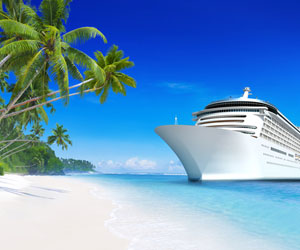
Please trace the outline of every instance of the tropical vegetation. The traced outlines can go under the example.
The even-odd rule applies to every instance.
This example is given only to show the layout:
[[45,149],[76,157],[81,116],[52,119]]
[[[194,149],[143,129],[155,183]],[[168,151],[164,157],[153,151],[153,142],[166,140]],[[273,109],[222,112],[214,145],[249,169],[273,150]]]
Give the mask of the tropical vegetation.
[[[136,88],[135,80],[122,72],[134,65],[115,44],[104,56],[100,51],[95,52],[94,59],[76,47],[77,43],[82,43],[98,37],[106,44],[107,40],[100,30],[94,27],[81,27],[68,32],[66,26],[70,11],[71,0],[42,0],[38,8],[20,0],[1,0],[0,5],[0,88],[1,93],[0,100],[0,167],[6,169],[12,169],[12,166],[26,166],[29,173],[60,173],[63,168],[48,145],[55,143],[64,150],[72,143],[63,125],[57,125],[52,131],[53,135],[49,136],[47,142],[40,141],[45,131],[41,124],[47,124],[49,119],[48,115],[55,112],[54,102],[62,99],[67,106],[71,96],[93,92],[100,97],[100,102],[105,103],[110,89],[115,93],[126,95],[125,85]],[[70,79],[80,82],[70,86]],[[55,84],[57,89],[49,88]],[[57,165],[57,170],[52,166]]]
[[63,165],[63,169],[64,173],[75,173],[90,172],[94,172],[95,170],[95,164],[94,166],[91,162],[84,160],[68,159],[64,159],[62,158],[59,160],[61,160]]
[[[83,160],[67,159],[59,158],[55,156],[55,152],[45,143],[39,143],[15,155],[0,162],[0,169],[0,175],[6,172],[14,172],[28,174],[43,175],[47,174],[56,175],[62,175],[68,173],[72,173],[93,172],[95,168],[93,164],[88,161]],[[1,172],[2,168],[4,172]]]
[[68,148],[68,144],[71,145],[72,145],[72,143],[70,139],[68,134],[66,134],[67,131],[68,130],[63,128],[63,125],[56,124],[56,128],[52,130],[53,135],[48,137],[48,144],[51,145],[54,143],[55,143],[59,146],[61,146],[63,150],[67,149]]

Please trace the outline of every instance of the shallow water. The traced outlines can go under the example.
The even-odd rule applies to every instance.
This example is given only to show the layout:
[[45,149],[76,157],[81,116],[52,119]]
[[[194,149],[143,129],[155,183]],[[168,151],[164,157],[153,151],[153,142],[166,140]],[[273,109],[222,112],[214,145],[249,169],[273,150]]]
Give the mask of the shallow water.
[[[215,182],[189,183],[186,176],[144,175],[93,175],[78,177],[100,185],[105,188],[106,195],[114,200],[118,207],[112,214],[113,218],[107,222],[107,226],[116,233],[131,240],[130,249],[300,249],[300,182],[264,182],[260,181],[242,182]],[[97,194],[103,196],[103,191]]]

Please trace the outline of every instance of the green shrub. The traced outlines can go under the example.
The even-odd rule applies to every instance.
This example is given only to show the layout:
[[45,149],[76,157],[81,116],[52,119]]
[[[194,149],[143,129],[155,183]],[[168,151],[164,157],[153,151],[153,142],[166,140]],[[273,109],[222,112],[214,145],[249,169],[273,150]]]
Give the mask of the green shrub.
[[0,176],[3,176],[4,174],[4,169],[1,165],[0,167]]

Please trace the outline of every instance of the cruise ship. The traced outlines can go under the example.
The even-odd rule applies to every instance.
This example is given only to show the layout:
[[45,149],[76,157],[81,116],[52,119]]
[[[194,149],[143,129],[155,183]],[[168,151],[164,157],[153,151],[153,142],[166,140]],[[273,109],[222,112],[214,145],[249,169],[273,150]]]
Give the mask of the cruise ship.
[[300,129],[290,121],[273,105],[267,102],[249,97],[251,91],[249,87],[244,89],[243,97],[238,98],[234,98],[213,102],[206,106],[204,110],[193,113],[195,126],[181,125],[170,125],[157,127],[155,131],[170,147],[178,157],[183,165],[190,181],[208,180],[285,180],[300,179]]

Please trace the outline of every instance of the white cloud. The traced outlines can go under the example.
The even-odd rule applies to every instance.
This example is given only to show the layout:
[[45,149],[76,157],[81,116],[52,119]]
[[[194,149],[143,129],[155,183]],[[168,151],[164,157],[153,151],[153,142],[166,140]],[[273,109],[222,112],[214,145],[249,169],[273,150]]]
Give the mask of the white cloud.
[[184,168],[179,160],[172,160],[168,162],[163,163],[162,161],[158,164],[155,160],[143,159],[136,156],[123,161],[116,161],[110,160],[102,161],[98,162],[97,167],[97,171],[104,173],[157,173],[178,174],[185,174]]
[[141,159],[141,160],[137,157],[132,157],[125,162],[125,166],[128,168],[130,168],[136,170],[140,170],[155,169],[156,165],[157,165],[155,161],[153,161],[145,159]]
[[120,162],[109,160],[105,161],[102,161],[98,162],[97,167],[97,169],[101,171],[101,167],[103,169],[112,169],[116,170],[120,168],[122,165],[122,163]]
[[110,160],[98,162],[97,166],[97,170],[101,172],[107,173],[108,172],[128,172],[149,171],[153,170],[152,171],[156,169],[157,163],[154,161],[146,159],[141,159],[138,157],[132,157],[123,162]]
[[184,173],[184,169],[180,161],[174,162],[176,161],[171,160],[169,163],[168,168],[168,172],[171,173]]
[[207,93],[207,88],[204,84],[200,83],[182,82],[163,82],[159,84],[159,88],[160,87],[164,88],[173,93],[179,93],[183,94],[190,93],[200,93],[204,94]]
[[172,82],[174,83],[166,83],[166,86],[172,89],[181,90],[192,90],[193,88],[194,87],[190,84],[184,83],[176,83]]

